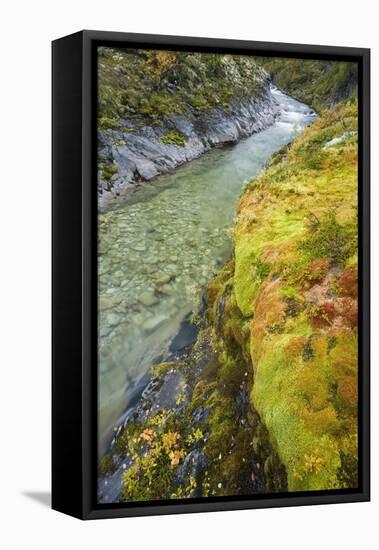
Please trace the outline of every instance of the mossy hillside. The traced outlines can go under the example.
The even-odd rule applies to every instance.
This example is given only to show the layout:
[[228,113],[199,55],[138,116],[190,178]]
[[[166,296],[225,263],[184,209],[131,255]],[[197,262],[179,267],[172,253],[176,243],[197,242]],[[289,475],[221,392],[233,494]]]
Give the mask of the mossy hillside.
[[[350,137],[344,142],[334,147],[324,148],[326,143],[348,131],[357,132],[357,104],[352,102],[333,111],[328,111],[311,126],[304,130],[301,136],[287,149],[284,157],[282,151],[274,157],[269,167],[249,184],[240,198],[237,208],[237,222],[235,230],[235,272],[234,281],[237,303],[242,313],[247,317],[253,313],[253,302],[268,274],[280,260],[283,269],[299,272],[298,263],[306,256],[297,250],[297,243],[303,237],[307,228],[312,229],[314,222],[324,215],[328,218],[333,210],[340,225],[351,224],[356,218],[357,176],[357,136]],[[298,264],[293,264],[294,258]]]
[[276,86],[293,97],[311,106],[318,111],[335,106],[339,102],[357,95],[357,85],[358,67],[357,63],[351,62],[292,59],[257,57],[256,61],[267,70]]
[[185,143],[185,137],[179,132],[175,130],[172,130],[164,135],[161,139],[163,143],[168,144],[172,144],[184,147]]
[[185,52],[175,52],[171,51],[99,48],[98,53],[98,68],[99,126],[101,130],[122,128],[127,131],[122,122],[126,118],[136,125],[147,119],[153,124],[159,125],[162,118],[177,114],[188,113],[188,110],[205,111],[218,107],[227,109],[232,100],[254,97],[258,97],[267,90],[268,74],[253,61],[251,57]]
[[355,133],[336,146],[324,148],[327,142],[347,131],[355,132],[357,128],[357,105],[354,100],[327,111],[284,152],[277,156],[263,173],[250,183],[240,199],[235,234],[235,270],[229,288],[242,315],[249,324],[251,361],[254,367],[254,379],[251,400],[269,431],[271,440],[287,470],[289,491],[354,487],[357,482],[357,295],[356,288],[357,270],[356,213],[357,195],[357,139]]

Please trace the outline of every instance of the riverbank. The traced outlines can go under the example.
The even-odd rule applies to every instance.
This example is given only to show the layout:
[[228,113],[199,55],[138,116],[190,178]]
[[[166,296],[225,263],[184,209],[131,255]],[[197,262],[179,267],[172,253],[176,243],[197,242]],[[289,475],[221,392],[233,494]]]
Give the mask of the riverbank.
[[[274,96],[270,92],[270,81],[267,73],[250,58],[235,58],[226,55],[221,57],[204,54],[194,54],[134,51],[126,53],[118,50],[101,49],[99,55],[99,89],[98,168],[99,208],[104,210],[117,201],[117,197],[122,189],[132,193],[134,185],[152,179],[198,157],[214,147],[236,142],[273,124],[279,110]],[[146,90],[155,91],[145,99]]]
[[105,134],[101,134],[99,156],[107,160],[102,165],[102,173],[100,178],[112,171],[112,177],[102,183],[103,187],[99,197],[99,209],[104,210],[116,203],[121,190],[132,192],[135,184],[151,180],[160,174],[172,171],[179,166],[201,156],[214,147],[236,142],[245,137],[263,130],[272,125],[279,114],[279,108],[268,88],[260,98],[248,98],[230,103],[227,109],[217,108],[203,113],[199,119],[196,111],[181,115],[173,115],[158,127],[149,125],[147,120],[141,128],[126,132],[113,130]]

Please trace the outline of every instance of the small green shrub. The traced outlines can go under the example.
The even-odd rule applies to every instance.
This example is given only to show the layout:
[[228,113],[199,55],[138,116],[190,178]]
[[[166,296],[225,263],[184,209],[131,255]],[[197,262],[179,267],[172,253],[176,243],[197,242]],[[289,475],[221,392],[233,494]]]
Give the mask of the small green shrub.
[[309,235],[299,244],[299,249],[305,253],[310,260],[314,260],[324,258],[331,259],[333,263],[343,265],[348,258],[352,255],[356,247],[354,227],[350,224],[344,226],[338,223],[335,211],[332,211],[322,219],[318,224],[312,223]]
[[112,458],[111,454],[105,454],[100,461],[98,468],[99,472],[99,475],[104,476],[105,476],[114,472],[115,467]]
[[252,268],[254,277],[257,283],[262,283],[268,276],[271,270],[271,265],[268,263],[261,260],[258,256],[254,256],[252,262]]
[[176,130],[172,130],[161,137],[161,141],[166,144],[172,144],[177,145],[183,147],[185,146],[185,136]]
[[179,432],[172,430],[163,431],[162,429],[167,423],[167,416],[163,413],[159,413],[150,419],[148,425],[140,425],[140,433],[128,437],[125,442],[133,461],[132,466],[123,473],[122,486],[122,497],[124,501],[146,500],[164,498],[171,498],[171,488],[174,477],[174,470],[183,460],[186,454],[184,442]]
[[111,164],[104,166],[103,171],[103,177],[108,180],[111,179],[114,174],[117,173],[118,169],[116,164],[115,163],[111,163]]
[[117,173],[118,169],[116,164],[115,163],[111,163],[102,167],[102,178],[106,181],[108,189],[109,190],[111,190],[113,186],[112,176]]

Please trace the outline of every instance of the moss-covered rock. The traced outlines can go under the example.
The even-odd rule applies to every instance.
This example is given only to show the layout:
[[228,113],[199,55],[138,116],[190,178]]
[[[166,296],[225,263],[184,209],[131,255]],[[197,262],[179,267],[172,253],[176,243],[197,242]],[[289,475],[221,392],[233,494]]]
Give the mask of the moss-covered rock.
[[181,133],[176,130],[172,130],[164,135],[161,139],[163,143],[168,144],[172,144],[176,145],[181,146],[183,147],[185,143],[185,137]]
[[[254,374],[250,403],[256,408],[269,432],[271,440],[287,470],[289,491],[354,487],[357,483],[357,213],[357,136],[335,147],[322,148],[325,142],[341,134],[345,127],[354,132],[357,126],[357,104],[353,101],[324,114],[296,140],[281,159],[274,159],[268,169],[251,182],[239,200],[235,237],[235,267],[231,291],[242,315],[250,322],[250,351]],[[317,157],[317,168],[312,162]]]

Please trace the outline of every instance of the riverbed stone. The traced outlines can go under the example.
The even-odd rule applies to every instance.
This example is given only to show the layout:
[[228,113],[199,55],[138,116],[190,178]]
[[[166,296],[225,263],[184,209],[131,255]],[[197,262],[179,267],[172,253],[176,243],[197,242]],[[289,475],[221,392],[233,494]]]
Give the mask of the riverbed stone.
[[98,303],[100,311],[101,310],[106,310],[111,309],[114,305],[114,301],[111,299],[107,297],[103,296],[101,296]]
[[167,317],[165,315],[161,314],[154,317],[150,318],[143,323],[142,327],[145,332],[150,333],[154,331],[167,321]]
[[143,244],[137,244],[135,245],[130,245],[130,248],[135,251],[140,252],[145,252],[146,250],[146,246]]
[[100,338],[103,338],[109,335],[111,331],[112,330],[110,326],[102,326],[99,332]]
[[170,282],[174,277],[172,274],[165,274],[156,279],[156,284],[160,285],[164,285]]
[[173,293],[173,289],[172,285],[168,284],[163,284],[165,285],[162,285],[157,288],[158,292],[159,292],[163,294],[168,295]]
[[108,325],[113,326],[117,325],[118,324],[120,319],[119,316],[113,313],[109,313],[106,318]]
[[158,303],[159,302],[159,298],[152,292],[142,292],[144,293],[140,294],[138,298],[141,303],[146,306],[152,306]]

